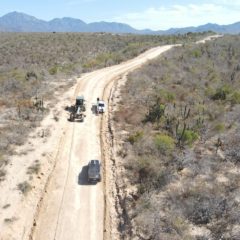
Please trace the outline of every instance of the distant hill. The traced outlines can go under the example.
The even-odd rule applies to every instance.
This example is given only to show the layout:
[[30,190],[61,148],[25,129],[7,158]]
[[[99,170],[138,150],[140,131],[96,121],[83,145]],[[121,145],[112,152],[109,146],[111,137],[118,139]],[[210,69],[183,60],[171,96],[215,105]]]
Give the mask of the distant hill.
[[228,25],[221,25],[208,23],[208,24],[196,27],[176,28],[172,28],[168,30],[162,31],[153,31],[149,29],[142,30],[138,30],[126,24],[114,22],[96,22],[87,24],[83,21],[79,19],[70,18],[66,17],[62,18],[57,18],[50,21],[46,21],[38,19],[34,17],[23,13],[16,12],[12,12],[0,17],[0,31],[5,32],[98,32],[121,33],[148,34],[158,34],[162,35],[171,34],[182,34],[190,32],[197,32],[212,31],[218,33],[223,33],[236,34],[240,33],[240,22],[235,23]]
[[177,28],[172,28],[168,30],[164,31],[157,31],[158,34],[182,34],[190,32],[201,32],[212,31],[217,33],[228,34],[239,34],[240,32],[240,22],[238,22],[233,24],[227,25],[222,25],[214,24],[210,23],[196,27]]
[[32,16],[23,13],[13,12],[7,14],[0,18],[0,31],[17,32],[54,32],[52,31],[61,32],[101,32],[124,33],[142,33],[126,24],[117,23],[113,22],[112,23],[104,22],[100,22],[92,23],[88,24],[81,20],[72,18],[65,17],[61,19],[57,18],[50,21],[46,21],[40,20]]

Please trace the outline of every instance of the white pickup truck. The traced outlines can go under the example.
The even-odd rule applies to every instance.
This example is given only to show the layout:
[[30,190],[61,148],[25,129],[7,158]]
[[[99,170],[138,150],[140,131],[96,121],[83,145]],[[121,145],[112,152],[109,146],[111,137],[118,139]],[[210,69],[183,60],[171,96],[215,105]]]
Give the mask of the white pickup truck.
[[104,113],[105,111],[105,102],[103,100],[99,100],[99,97],[97,100],[97,112],[100,113]]

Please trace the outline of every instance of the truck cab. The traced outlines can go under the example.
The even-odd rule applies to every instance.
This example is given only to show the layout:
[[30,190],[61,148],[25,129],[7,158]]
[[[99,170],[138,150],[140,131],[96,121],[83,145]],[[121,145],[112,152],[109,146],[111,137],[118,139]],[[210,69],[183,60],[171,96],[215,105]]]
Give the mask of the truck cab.
[[76,99],[76,105],[75,103],[76,108],[79,108],[79,106],[81,111],[86,111],[85,101],[84,96],[77,96]]
[[97,109],[98,113],[104,113],[105,111],[105,102],[101,100],[97,101]]

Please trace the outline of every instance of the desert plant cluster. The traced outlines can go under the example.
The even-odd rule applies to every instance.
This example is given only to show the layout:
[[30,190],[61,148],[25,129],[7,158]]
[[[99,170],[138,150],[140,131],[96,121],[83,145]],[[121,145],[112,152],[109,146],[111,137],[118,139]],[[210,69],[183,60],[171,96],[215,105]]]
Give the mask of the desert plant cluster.
[[[120,223],[121,234],[124,239],[155,239],[166,240],[195,239],[199,240],[240,239],[240,203],[239,194],[240,126],[239,122],[240,110],[240,36],[225,36],[215,40],[200,44],[185,44],[181,47],[177,47],[163,55],[158,59],[150,62],[145,66],[129,75],[126,84],[121,91],[121,99],[128,99],[127,105],[120,101],[118,109],[114,115],[114,123],[117,132],[129,133],[121,136],[121,149],[118,153],[124,168],[118,179],[125,179],[124,184],[120,183],[122,190],[125,194],[121,200],[125,220]],[[131,192],[125,191],[131,184],[136,190]]]
[[3,181],[6,174],[4,167],[8,162],[10,155],[14,154],[14,147],[24,143],[30,131],[34,129],[48,112],[45,102],[54,98],[56,92],[60,87],[62,92],[74,84],[74,78],[85,72],[119,63],[124,60],[129,59],[154,46],[171,43],[176,43],[185,41],[189,42],[197,40],[205,34],[190,34],[178,36],[150,36],[122,35],[99,33],[94,34],[70,33],[0,33],[0,140],[0,181]]

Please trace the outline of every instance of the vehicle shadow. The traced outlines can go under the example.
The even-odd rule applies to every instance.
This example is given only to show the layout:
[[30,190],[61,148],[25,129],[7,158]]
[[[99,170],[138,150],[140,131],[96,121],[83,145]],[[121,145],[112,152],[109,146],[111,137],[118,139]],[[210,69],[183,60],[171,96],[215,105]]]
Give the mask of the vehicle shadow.
[[97,105],[96,104],[92,104],[91,110],[94,115],[98,115],[97,109]]
[[75,107],[73,106],[67,106],[63,109],[69,113],[69,116],[67,120],[69,121],[67,122],[73,122],[70,117],[71,113],[73,113],[75,109]]
[[67,106],[63,109],[66,111],[70,113],[74,111],[75,110],[75,106]]
[[86,165],[87,166],[83,166],[81,171],[78,176],[78,185],[96,185],[96,183],[94,182],[89,182],[88,179],[88,166]]

